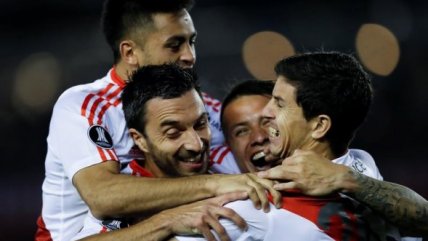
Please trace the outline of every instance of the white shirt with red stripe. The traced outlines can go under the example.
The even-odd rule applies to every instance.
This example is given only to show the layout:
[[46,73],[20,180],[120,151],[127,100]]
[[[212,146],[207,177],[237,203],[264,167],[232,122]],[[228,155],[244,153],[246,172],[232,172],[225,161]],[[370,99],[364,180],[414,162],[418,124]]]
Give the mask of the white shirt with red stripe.
[[[370,211],[359,206],[357,202],[343,195],[330,197],[316,198],[301,195],[297,193],[289,193],[284,195],[282,208],[276,209],[272,204],[270,207],[271,211],[268,213],[255,209],[251,201],[238,201],[227,204],[226,207],[231,208],[246,221],[249,228],[245,231],[239,229],[232,221],[222,218],[221,223],[225,228],[231,240],[252,240],[283,241],[290,240],[294,241],[337,240],[377,240],[378,237],[392,237],[396,240],[399,240],[398,230],[385,224],[380,218],[371,214]],[[377,179],[382,179],[377,167],[372,157],[366,152],[362,150],[350,149],[347,154],[332,161],[336,163],[350,166],[359,172]],[[212,155],[212,163],[224,162],[227,155],[231,155],[230,151],[223,155]],[[181,236],[175,237],[181,241],[201,241],[206,239],[201,237]],[[370,220],[363,221],[362,216],[369,216]],[[375,229],[383,225],[381,230]]]
[[[85,218],[83,228],[75,235],[77,236],[72,237],[71,241],[79,240],[92,235],[107,232],[116,230],[130,226],[126,219],[121,219],[101,220],[94,217],[90,211],[89,211]],[[124,169],[120,170],[122,174],[145,177],[153,177],[153,175],[146,169],[142,167],[138,164],[136,160],[132,160]]]
[[210,170],[209,168],[210,173],[234,174],[239,174],[242,172],[241,171],[238,166],[229,146],[225,145],[212,145],[210,149]]
[[[141,152],[134,145],[133,141],[128,133],[121,103],[120,96],[125,85],[123,81],[112,68],[105,77],[92,83],[73,87],[65,91],[59,98],[54,107],[47,140],[48,150],[45,162],[45,179],[42,187],[43,191],[43,205],[41,218],[37,221],[39,228],[36,234],[36,241],[49,240],[57,240],[66,241],[75,235],[82,227],[88,208],[73,185],[72,180],[75,173],[84,168],[108,160],[120,161],[124,165],[128,163],[133,159],[142,157]],[[204,94],[204,101],[206,101],[206,108],[209,114],[211,131],[213,136],[212,143],[222,144],[224,139],[219,124],[219,114],[220,102]]]

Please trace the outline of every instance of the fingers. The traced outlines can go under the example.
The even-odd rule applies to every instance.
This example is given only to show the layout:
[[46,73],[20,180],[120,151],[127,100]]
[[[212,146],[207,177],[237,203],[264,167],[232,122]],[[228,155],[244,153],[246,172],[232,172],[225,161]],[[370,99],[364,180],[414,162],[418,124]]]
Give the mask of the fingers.
[[230,192],[217,197],[213,199],[213,203],[219,205],[219,206],[223,206],[228,203],[231,202],[239,200],[244,200],[248,198],[248,194],[245,192]]
[[280,165],[275,167],[274,167],[265,171],[258,172],[257,175],[258,177],[263,178],[274,180],[285,180],[290,179],[287,175],[287,173],[282,165]]
[[272,197],[272,201],[276,208],[281,208],[282,206],[282,196],[278,189],[275,188],[275,184],[273,187],[269,189],[269,191]]
[[207,220],[206,220],[210,228],[217,234],[219,239],[223,241],[223,240],[226,241],[230,240],[230,239],[223,225],[220,223],[219,218],[220,217],[228,219],[234,223],[240,228],[245,231],[247,227],[245,220],[244,220],[236,213],[232,210],[228,208],[223,208],[223,207],[217,209],[216,214],[217,217],[211,218]]
[[270,202],[267,195],[266,191],[268,191],[271,195],[273,204],[278,208],[282,206],[282,196],[280,192],[274,189],[274,186],[275,182],[267,179],[260,178],[253,174],[249,174],[249,176],[254,182],[254,186],[255,194],[258,196],[254,198],[260,200],[260,205],[262,209],[266,212],[270,212]]
[[220,241],[229,241],[230,239],[225,229],[218,219],[221,217],[230,220],[243,230],[247,230],[247,225],[244,219],[237,214],[234,210],[228,208],[222,207],[210,206],[208,210],[208,214],[203,217],[197,225],[198,229],[207,240],[215,239],[214,234],[213,236],[212,231],[216,233]]
[[[206,225],[201,225],[201,227],[199,229],[201,233],[204,237],[206,239],[209,241],[215,241],[217,240],[211,230],[211,228],[217,233],[220,240],[223,241],[230,241],[230,240],[225,230],[220,224],[218,221],[211,218],[204,221],[207,223],[203,223]],[[218,225],[214,224],[217,223]]]
[[[253,202],[254,207],[257,209],[261,209],[262,205],[262,202],[259,195],[258,194],[255,188],[251,188],[250,190],[249,188],[248,195],[249,199]],[[263,195],[265,196],[266,195],[264,194],[260,196],[264,196]]]
[[[257,181],[259,183],[263,186],[263,189],[267,190],[271,195],[273,204],[278,208],[282,206],[282,196],[280,192],[275,189],[274,190],[274,186],[275,182],[267,179],[258,178],[259,177],[254,176],[254,178],[257,178]],[[265,196],[267,201],[266,206],[263,206],[263,202],[262,205],[264,208],[264,211],[267,212],[269,211],[269,206],[270,204],[265,192]]]
[[274,185],[274,189],[280,191],[286,191],[294,189],[297,189],[298,187],[297,183],[292,181],[290,182],[278,183]]

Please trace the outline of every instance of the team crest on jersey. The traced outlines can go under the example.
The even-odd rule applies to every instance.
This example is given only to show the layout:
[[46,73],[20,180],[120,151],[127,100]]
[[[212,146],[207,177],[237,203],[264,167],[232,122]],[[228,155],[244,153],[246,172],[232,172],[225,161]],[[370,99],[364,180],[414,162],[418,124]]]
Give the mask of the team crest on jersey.
[[360,161],[358,160],[356,160],[352,163],[352,167],[357,171],[360,173],[363,173],[366,169],[365,165]]
[[88,136],[91,141],[96,145],[102,148],[107,149],[111,149],[113,146],[112,138],[111,137],[107,130],[103,127],[99,125],[94,125],[90,127],[88,131]]

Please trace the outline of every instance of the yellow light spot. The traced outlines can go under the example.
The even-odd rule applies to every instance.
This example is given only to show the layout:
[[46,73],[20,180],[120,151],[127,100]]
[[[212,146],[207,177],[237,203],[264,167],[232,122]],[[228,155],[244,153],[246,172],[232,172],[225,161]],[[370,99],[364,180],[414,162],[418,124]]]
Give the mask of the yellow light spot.
[[291,56],[295,54],[294,47],[287,38],[277,32],[267,31],[259,32],[252,35],[246,40],[243,46],[243,59],[247,69],[256,79],[265,80],[271,80],[276,79],[274,71],[274,67],[277,62],[283,58]]
[[58,92],[61,73],[61,68],[56,58],[51,53],[37,53],[30,56],[23,61],[17,69],[15,77],[13,95],[13,102],[18,111],[23,114],[40,113],[48,111],[51,109],[57,93]]
[[392,73],[392,72],[396,67],[398,63],[400,54],[400,50],[398,41],[394,34],[387,28],[378,24],[363,24],[360,28],[357,34],[356,41],[356,47],[358,55],[362,63],[369,71],[382,76],[386,76]]

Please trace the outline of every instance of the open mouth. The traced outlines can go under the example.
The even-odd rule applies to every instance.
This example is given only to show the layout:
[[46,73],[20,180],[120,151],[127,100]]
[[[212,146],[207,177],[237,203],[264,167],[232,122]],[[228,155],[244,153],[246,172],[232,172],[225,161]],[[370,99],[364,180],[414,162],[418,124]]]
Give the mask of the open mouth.
[[261,151],[254,154],[251,159],[251,163],[254,165],[257,170],[265,170],[271,167],[270,163],[266,162],[265,158],[266,156],[264,152],[262,151]]
[[204,156],[201,152],[200,154],[190,157],[180,158],[181,163],[182,162],[193,163],[198,163],[202,162]]

